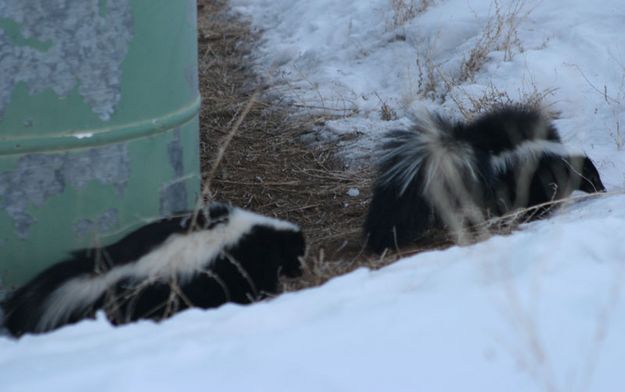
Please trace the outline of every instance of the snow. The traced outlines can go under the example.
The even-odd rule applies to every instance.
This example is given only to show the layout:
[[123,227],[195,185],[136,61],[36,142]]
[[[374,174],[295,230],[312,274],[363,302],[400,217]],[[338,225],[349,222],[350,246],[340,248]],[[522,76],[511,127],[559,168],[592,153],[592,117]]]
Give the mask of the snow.
[[[499,14],[493,1],[439,0],[413,19],[399,26],[394,25],[391,0],[345,1],[321,0],[231,0],[234,10],[249,18],[263,33],[264,39],[257,51],[257,71],[272,83],[274,95],[301,107],[311,109],[323,108],[322,113],[339,115],[338,119],[328,122],[326,131],[339,136],[348,133],[360,135],[359,140],[340,143],[347,158],[367,158],[375,147],[382,132],[406,124],[408,116],[425,108],[460,117],[457,101],[467,106],[468,97],[477,98],[492,91],[503,92],[517,102],[535,93],[547,94],[546,105],[561,116],[557,124],[565,140],[573,145],[582,146],[614,183],[608,184],[623,187],[625,179],[619,169],[625,162],[624,155],[616,152],[616,123],[625,123],[625,56],[622,23],[625,12],[625,3],[619,0],[606,0],[599,5],[584,0],[516,1],[500,1]],[[457,83],[462,64],[498,14],[503,18],[515,13],[512,41],[508,55],[502,50],[489,51],[485,65],[469,80]],[[437,91],[421,94],[419,84],[427,84],[427,63],[433,63],[435,78],[446,78],[454,87],[444,95],[444,83],[439,79]],[[384,121],[380,118],[383,103],[397,114],[397,120]],[[504,37],[509,24],[503,23]]]
[[[398,390],[541,391],[552,385],[563,391],[589,390],[598,391],[622,391],[625,342],[620,333],[625,327],[624,305],[620,297],[624,277],[625,225],[624,195],[578,203],[552,219],[530,224],[514,235],[494,237],[477,245],[419,254],[378,271],[362,269],[333,280],[321,287],[287,295],[251,306],[228,305],[209,311],[190,310],[159,324],[146,321],[114,329],[104,319],[90,320],[44,335],[24,337],[20,340],[0,339],[0,378],[7,391],[56,389],[112,391],[146,388],[165,390],[199,386],[227,391],[254,390],[292,391]],[[605,337],[595,338],[603,328]]]
[[[524,225],[510,236],[495,236],[476,245],[420,253],[377,271],[361,269],[316,287],[249,306],[228,305],[208,311],[189,310],[159,324],[147,321],[113,329],[102,316],[43,335],[12,339],[0,336],[0,383],[2,391],[77,390],[103,391],[213,389],[221,391],[377,391],[625,391],[625,326],[625,170],[625,155],[618,145],[617,124],[625,124],[625,3],[619,0],[594,3],[577,0],[525,1],[511,53],[493,49],[478,72],[446,91],[440,84],[430,93],[420,94],[417,59],[432,61],[447,78],[457,78],[463,61],[497,11],[491,1],[437,0],[423,12],[396,26],[390,0],[230,0],[233,9],[263,33],[263,40],[253,55],[258,72],[271,82],[271,93],[307,112],[333,113],[340,116],[318,132],[335,139],[345,157],[358,164],[363,156],[370,157],[383,130],[410,124],[409,116],[427,108],[460,118],[472,99],[494,89],[516,99],[545,90],[548,107],[559,114],[557,125],[569,146],[585,150],[596,163],[611,194],[570,203],[549,219]],[[396,115],[391,121],[381,120],[380,109],[384,102]],[[339,139],[346,132],[361,135],[355,142]],[[501,0],[500,13],[510,9],[510,2]]]

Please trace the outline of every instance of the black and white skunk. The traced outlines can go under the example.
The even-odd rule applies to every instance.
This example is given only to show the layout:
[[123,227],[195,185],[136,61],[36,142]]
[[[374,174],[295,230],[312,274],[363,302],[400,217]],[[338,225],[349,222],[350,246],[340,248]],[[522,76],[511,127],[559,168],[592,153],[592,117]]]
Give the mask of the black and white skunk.
[[574,189],[589,192],[605,191],[598,172],[591,160],[583,154],[571,154],[566,150],[554,125],[542,111],[531,107],[511,105],[497,108],[469,123],[451,122],[434,113],[417,120],[411,129],[390,131],[387,135],[378,164],[378,172],[364,229],[368,247],[378,253],[387,248],[400,247],[423,237],[429,229],[443,229],[457,235],[493,216],[500,216],[514,210],[538,205],[569,196]]
[[296,225],[222,204],[214,204],[205,211],[200,211],[195,218],[189,213],[145,225],[114,244],[97,249],[88,249],[75,252],[70,258],[47,269],[16,291],[4,302],[5,326],[12,335],[19,336],[25,333],[41,333],[93,316],[97,310],[104,309],[111,323],[119,324],[143,318],[160,320],[188,307],[211,308],[229,302],[246,304],[277,292],[279,275],[294,277],[301,274],[300,258],[305,253],[305,242],[301,231]]

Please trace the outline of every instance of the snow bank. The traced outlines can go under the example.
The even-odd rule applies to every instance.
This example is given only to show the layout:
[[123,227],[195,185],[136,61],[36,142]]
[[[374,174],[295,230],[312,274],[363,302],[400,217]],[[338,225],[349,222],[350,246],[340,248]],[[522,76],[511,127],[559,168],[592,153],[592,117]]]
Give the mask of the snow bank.
[[103,318],[68,327],[46,335],[27,336],[18,341],[0,337],[0,378],[4,391],[69,390],[115,391],[203,388],[225,391],[257,390],[288,391],[405,390],[462,391],[622,391],[625,354],[625,305],[623,301],[625,238],[625,195],[579,203],[553,219],[530,224],[514,235],[494,237],[479,245],[422,253],[378,271],[361,269],[316,288],[284,295],[271,301],[249,306],[228,305],[211,311],[190,310],[160,324],[147,321],[113,329]]

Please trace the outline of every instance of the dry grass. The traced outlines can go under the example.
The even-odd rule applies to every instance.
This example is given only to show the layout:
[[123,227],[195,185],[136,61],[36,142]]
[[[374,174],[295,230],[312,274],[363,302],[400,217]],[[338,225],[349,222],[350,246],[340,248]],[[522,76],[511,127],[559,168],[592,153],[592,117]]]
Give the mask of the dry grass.
[[427,52],[422,55],[417,56],[416,62],[418,73],[418,77],[417,88],[420,96],[424,98],[435,99],[437,90],[439,83],[440,66],[434,63],[432,56],[431,47]]
[[[255,92],[264,88],[261,80],[250,70],[246,57],[256,40],[246,24],[223,13],[223,3],[216,1],[200,0],[198,6],[200,88],[203,99],[201,114],[201,149],[203,181],[210,184],[209,199],[226,201],[262,214],[291,221],[300,225],[307,238],[308,254],[305,260],[305,274],[301,279],[285,282],[285,290],[292,290],[321,284],[334,276],[348,272],[362,266],[377,268],[396,260],[401,253],[395,252],[381,256],[374,256],[364,253],[361,229],[370,196],[371,172],[348,170],[335,155],[336,145],[321,142],[312,146],[301,141],[328,119],[322,115],[305,117],[292,115],[292,109],[277,103],[255,99],[245,116],[241,116]],[[348,191],[353,188],[360,190],[357,196],[348,196]],[[230,134],[236,121],[242,119],[235,134]],[[221,158],[220,149],[225,143],[230,143]],[[392,111],[382,109],[382,116],[393,116]],[[420,248],[414,248],[401,254],[408,254]],[[215,159],[221,159],[216,167]],[[435,246],[444,246],[444,241]]]
[[392,27],[395,28],[403,26],[406,23],[425,11],[433,2],[433,0],[390,0],[391,9],[393,10],[393,16]]
[[381,106],[380,107],[380,119],[384,121],[389,121],[398,119],[397,114],[393,108],[384,100],[376,93],[375,94],[376,96],[380,102]]
[[457,79],[457,84],[472,80],[477,72],[482,69],[487,60],[489,53],[496,51],[504,51],[504,61],[511,61],[514,49],[521,47],[517,34],[519,24],[526,18],[529,13],[526,9],[526,0],[516,0],[511,3],[508,8],[502,9],[500,2],[496,0],[493,2],[495,13],[492,17],[488,19],[483,30],[476,43],[470,51],[461,66],[460,73]]
[[[518,35],[518,27],[531,12],[526,0],[514,0],[504,9],[498,0],[494,0],[492,4],[493,14],[488,17],[481,32],[474,43],[466,52],[463,60],[457,69],[444,71],[441,65],[436,63],[432,58],[433,48],[429,48],[418,56],[416,62],[418,70],[418,91],[420,96],[444,103],[451,99],[466,118],[470,118],[475,114],[499,104],[513,103],[513,100],[504,92],[498,91],[494,86],[490,86],[482,96],[476,97],[466,93],[466,97],[458,97],[455,92],[465,83],[474,80],[476,74],[481,71],[488,60],[488,56],[494,52],[499,51],[504,53],[504,61],[510,61],[516,51],[523,51]],[[550,95],[551,91],[540,92],[535,90],[523,95],[521,101],[526,104],[539,105],[545,96]]]
[[[513,99],[507,92],[500,90],[491,84],[483,91],[482,95],[477,96],[469,93],[461,87],[457,86],[447,94],[447,98],[455,104],[459,111],[465,119],[471,120],[478,114],[490,111],[494,107],[505,105],[521,104],[527,107],[531,107],[542,110],[546,110],[555,118],[558,113],[550,110],[549,105],[545,105],[545,99],[554,93],[555,89],[538,90],[537,86],[532,86],[531,91],[519,92],[520,99]],[[452,83],[444,78],[444,83]]]

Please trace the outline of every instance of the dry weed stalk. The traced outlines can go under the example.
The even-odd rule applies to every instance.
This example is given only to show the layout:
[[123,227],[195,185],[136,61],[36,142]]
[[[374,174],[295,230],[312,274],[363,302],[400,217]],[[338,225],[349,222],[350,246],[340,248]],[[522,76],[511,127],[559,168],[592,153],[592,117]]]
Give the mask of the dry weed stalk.
[[[498,91],[492,86],[486,91],[482,97],[474,98],[467,94],[467,98],[471,101],[472,108],[468,108],[457,97],[453,96],[453,92],[466,82],[472,81],[477,73],[481,70],[488,59],[489,54],[495,51],[504,51],[504,61],[511,61],[515,48],[522,51],[520,41],[518,37],[518,27],[531,12],[526,5],[526,0],[513,0],[505,10],[498,0],[494,0],[493,4],[494,14],[487,19],[485,25],[476,42],[468,51],[458,70],[450,73],[443,70],[441,66],[433,60],[431,46],[423,55],[419,55],[416,60],[419,80],[418,85],[420,95],[426,97],[444,102],[448,99],[453,100],[458,106],[463,115],[468,118],[474,113],[480,112],[493,103],[506,103],[511,100],[505,93]],[[549,93],[537,93],[537,96],[527,96],[527,102],[542,100],[541,96]]]
[[481,223],[477,228],[482,231],[486,231],[492,235],[504,235],[511,234],[520,225],[528,223],[540,218],[546,209],[550,210],[572,204],[609,196],[625,194],[625,191],[612,191],[604,193],[599,193],[575,195],[543,203],[530,207],[517,209],[504,215],[490,218]]
[[556,89],[552,88],[539,91],[536,85],[532,86],[532,90],[528,92],[519,92],[520,100],[515,100],[505,91],[500,90],[491,83],[484,91],[482,95],[476,96],[468,92],[461,86],[453,86],[450,81],[441,74],[441,78],[444,82],[449,90],[446,97],[454,103],[464,118],[468,120],[472,119],[478,114],[486,112],[497,106],[506,105],[511,105],[519,103],[525,106],[544,110],[548,107],[545,104],[545,99],[555,93]]
[[377,92],[376,91],[375,95],[378,99],[379,100],[381,105],[380,112],[380,117],[383,121],[387,121],[396,120],[397,118],[397,114],[388,103],[381,98]]
[[551,392],[555,392],[559,391],[555,378],[551,359],[541,336],[539,328],[533,315],[524,307],[517,288],[514,283],[513,274],[509,269],[507,262],[489,265],[493,270],[498,272],[498,276],[502,279],[504,293],[507,301],[506,304],[509,308],[509,313],[523,340],[523,349],[526,351],[519,353],[519,362],[530,368],[526,368],[534,378],[541,384],[545,391]]
[[422,56],[417,57],[416,61],[418,72],[418,89],[422,97],[433,98],[436,92],[439,81],[436,74],[440,73],[440,66],[435,64],[432,58],[431,48],[429,48],[427,52]]
[[508,9],[503,10],[498,0],[494,0],[495,15],[487,20],[486,24],[476,44],[469,52],[467,57],[461,66],[460,73],[455,84],[458,84],[472,80],[477,72],[482,69],[487,60],[488,55],[494,51],[504,51],[504,61],[511,61],[513,54],[514,47],[520,48],[520,42],[518,38],[518,28],[520,24],[529,14],[532,10],[525,10],[525,0],[514,0],[510,5]]
[[623,74],[620,85],[617,89],[616,95],[609,94],[608,87],[605,83],[602,90],[594,84],[587,76],[577,64],[572,66],[577,70],[587,83],[594,91],[602,96],[606,104],[612,113],[614,120],[614,130],[610,130],[610,134],[614,141],[618,151],[622,151],[625,143],[621,129],[621,116],[625,108],[625,66],[619,65],[623,70]]
[[390,0],[390,4],[393,11],[393,28],[401,27],[406,23],[425,11],[432,4],[433,0]]
[[612,317],[617,310],[621,299],[621,295],[625,281],[625,263],[620,263],[614,277],[612,284],[609,288],[607,301],[600,310],[599,314],[596,321],[595,330],[592,339],[592,345],[586,357],[586,361],[582,380],[580,384],[580,391],[589,391],[591,382],[600,357],[600,353],[608,333]]

